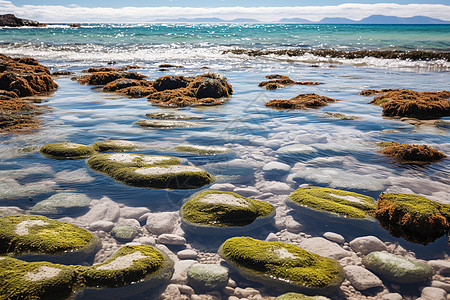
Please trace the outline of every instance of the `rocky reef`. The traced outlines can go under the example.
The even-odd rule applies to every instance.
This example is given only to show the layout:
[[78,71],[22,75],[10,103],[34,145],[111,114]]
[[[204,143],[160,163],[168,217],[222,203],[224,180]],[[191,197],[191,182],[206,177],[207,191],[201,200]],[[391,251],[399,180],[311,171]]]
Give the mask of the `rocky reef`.
[[276,109],[299,109],[306,110],[309,108],[317,108],[326,106],[330,103],[334,103],[340,100],[333,99],[328,97],[318,95],[314,93],[308,94],[301,94],[290,99],[286,100],[272,100],[266,103],[265,106],[270,107]]
[[40,121],[34,116],[48,109],[44,106],[39,106],[21,98],[54,91],[58,86],[51,77],[49,69],[39,64],[34,58],[14,58],[0,54],[0,132],[5,132],[36,129],[39,128]]
[[373,98],[368,104],[380,105],[383,109],[383,115],[390,117],[408,117],[427,120],[428,119],[437,119],[443,117],[450,116],[450,92],[445,90],[440,92],[420,92],[404,89],[385,89],[381,90],[364,90],[359,93],[367,96],[381,94]]
[[275,74],[271,75],[264,76],[270,80],[261,82],[258,86],[263,87],[268,90],[274,90],[279,88],[283,88],[287,86],[294,85],[315,85],[324,84],[321,82],[298,82],[291,79],[287,76]]
[[231,265],[236,268],[243,277],[249,280],[258,282],[281,291],[290,292],[298,292],[311,295],[324,294],[331,294],[340,286],[344,279],[344,273],[340,264],[335,261],[307,251],[299,247],[293,245],[280,242],[269,242],[261,241],[248,237],[235,237],[227,240],[223,243],[219,250],[219,254]]
[[47,24],[38,22],[36,21],[26,19],[18,18],[13,14],[3,14],[5,15],[0,15],[0,26],[15,27],[31,26],[34,27],[43,27],[47,26]]
[[417,243],[426,244],[433,241],[446,233],[450,227],[450,205],[444,204],[430,200],[420,195],[393,193],[382,193],[377,202],[377,208],[375,212],[375,217],[379,220],[381,225],[389,231],[393,236],[400,236],[409,241]]
[[377,145],[384,147],[381,153],[394,158],[401,162],[431,162],[439,160],[447,157],[445,154],[429,146],[425,145],[413,145],[395,142],[382,142]]
[[180,210],[183,226],[188,230],[195,233],[212,235],[219,234],[227,234],[248,231],[273,221],[275,210],[271,204],[261,201],[243,197],[235,193],[221,191],[209,190],[196,195],[185,203]]

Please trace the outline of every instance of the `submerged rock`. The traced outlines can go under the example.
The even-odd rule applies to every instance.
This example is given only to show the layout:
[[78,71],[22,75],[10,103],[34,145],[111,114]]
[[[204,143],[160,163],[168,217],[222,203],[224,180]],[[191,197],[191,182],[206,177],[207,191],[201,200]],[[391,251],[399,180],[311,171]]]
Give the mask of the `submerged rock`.
[[333,103],[339,101],[339,100],[334,99],[312,93],[308,94],[301,94],[292,98],[288,100],[272,100],[266,103],[265,106],[277,109],[301,109],[305,110],[309,108],[317,108],[325,106],[329,103]]
[[375,287],[379,287],[383,285],[382,281],[375,275],[373,273],[362,267],[349,265],[344,267],[345,274],[347,279],[349,280],[353,287],[354,287],[358,290],[364,290],[369,289]]
[[377,92],[383,94],[375,97],[369,104],[380,105],[383,109],[383,115],[390,117],[408,117],[422,119],[436,119],[447,116],[450,116],[450,92],[445,90],[441,92],[417,92],[412,90],[402,89],[398,90],[396,89],[392,90],[382,90]]
[[135,150],[140,147],[139,146],[138,144],[130,141],[122,140],[106,140],[102,141],[98,141],[92,145],[96,151],[102,152],[109,151],[128,151]]
[[425,263],[413,260],[397,255],[385,252],[373,252],[363,258],[362,262],[365,267],[376,274],[388,280],[399,283],[405,284],[409,284],[426,281],[434,274],[432,268]]
[[227,285],[228,281],[228,269],[219,265],[211,264],[196,264],[191,267],[187,272],[188,284],[194,288],[196,292],[219,290],[223,288]]
[[15,215],[1,218],[0,219],[0,254],[5,254],[23,257],[29,260],[44,260],[56,262],[72,263],[82,261],[96,252],[100,244],[99,239],[87,231],[74,225],[50,219],[43,216],[33,215]]
[[229,148],[218,146],[211,146],[191,145],[181,145],[173,148],[173,150],[181,152],[185,152],[197,154],[202,155],[211,155],[224,154],[232,152]]
[[383,142],[379,144],[379,145],[385,148],[380,152],[386,155],[397,159],[402,162],[431,162],[439,160],[446,157],[446,155],[435,149],[426,145],[412,145],[395,142]]
[[134,227],[126,225],[118,225],[111,229],[111,236],[115,238],[117,241],[127,243],[125,242],[130,242],[135,238],[137,234],[137,230]]
[[182,219],[182,223],[185,229],[195,233],[212,235],[217,234],[229,234],[251,230],[264,225],[273,221],[275,210],[271,204],[261,201],[246,198],[232,192],[228,192],[209,190],[196,195],[183,205],[180,211]]
[[91,200],[86,195],[77,193],[59,193],[54,195],[49,198],[38,203],[31,209],[31,213],[41,215],[56,217],[57,216],[74,215],[79,215],[85,213],[89,208]]
[[347,115],[340,113],[326,112],[322,115],[325,117],[342,120],[356,120],[361,118],[356,116]]
[[92,155],[96,152],[92,146],[85,145],[76,143],[65,142],[56,143],[46,144],[45,146],[41,147],[40,151],[42,154],[51,158],[60,159],[79,159],[86,158]]
[[409,241],[424,244],[431,242],[445,234],[450,227],[450,205],[444,204],[430,200],[420,195],[391,193],[382,193],[378,200],[375,215],[382,226],[395,236],[400,236]]
[[363,219],[369,218],[371,213],[376,209],[376,201],[371,197],[351,192],[340,190],[320,187],[308,186],[296,190],[286,199],[286,203],[290,206],[303,212],[314,211],[319,211],[346,218]]
[[187,128],[205,126],[206,123],[190,121],[178,120],[141,120],[134,122],[138,125],[144,128],[170,129],[173,128]]
[[214,181],[212,175],[198,167],[192,166],[180,165],[184,160],[174,157],[167,156],[147,155],[128,153],[110,153],[106,154],[99,154],[90,158],[87,163],[93,170],[103,173],[119,181],[132,186],[137,186],[157,188],[197,188],[210,183]]
[[293,245],[280,242],[268,242],[256,240],[249,237],[235,237],[225,241],[219,249],[219,254],[231,265],[236,268],[243,277],[249,280],[256,281],[281,291],[292,291],[315,295],[318,294],[331,294],[340,286],[344,279],[344,273],[341,265],[337,262],[319,255],[308,252],[299,247]]
[[186,114],[175,112],[154,112],[152,113],[147,113],[145,116],[152,119],[161,119],[180,120],[195,120],[200,119],[203,117],[197,115],[191,114]]
[[291,79],[287,76],[275,74],[276,75],[269,75],[265,76],[265,77],[270,80],[261,82],[258,86],[263,87],[268,90],[274,90],[278,88],[283,88],[286,86],[295,85],[293,84],[302,85],[317,85],[324,84],[321,82],[297,82]]
[[274,300],[329,300],[329,298],[322,296],[305,296],[307,295],[291,292],[289,293],[287,293],[279,296]]

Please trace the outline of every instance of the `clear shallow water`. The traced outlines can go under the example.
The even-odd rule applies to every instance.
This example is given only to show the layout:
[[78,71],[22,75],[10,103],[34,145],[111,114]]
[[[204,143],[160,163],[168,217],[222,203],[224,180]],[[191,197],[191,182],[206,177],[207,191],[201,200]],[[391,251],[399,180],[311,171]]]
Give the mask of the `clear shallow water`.
[[[362,89],[406,88],[422,91],[434,91],[448,88],[449,72],[418,69],[399,69],[391,65],[356,67],[344,64],[331,67],[329,63],[319,63],[317,68],[303,62],[263,58],[253,59],[222,56],[203,49],[223,47],[220,41],[204,47],[194,43],[167,44],[163,37],[154,44],[132,44],[137,53],[143,49],[152,49],[154,55],[136,60],[134,51],[123,52],[129,46],[127,39],[99,41],[93,46],[90,41],[74,46],[77,38],[68,36],[69,46],[65,45],[61,33],[53,41],[48,32],[36,30],[34,39],[29,36],[31,29],[14,30],[25,35],[4,36],[3,31],[1,53],[35,56],[53,70],[64,69],[80,72],[87,66],[105,66],[105,62],[122,55],[116,66],[135,64],[145,67],[137,72],[147,75],[151,81],[160,76],[173,74],[191,76],[202,74],[201,66],[206,65],[210,67],[209,71],[226,76],[233,87],[234,93],[229,103],[214,107],[184,108],[179,111],[200,115],[205,126],[196,128],[176,129],[143,129],[132,123],[145,117],[146,113],[166,110],[149,105],[146,99],[130,99],[120,95],[104,93],[95,88],[81,85],[67,77],[56,78],[59,88],[44,101],[54,110],[41,116],[44,126],[42,130],[29,134],[0,136],[0,178],[16,179],[23,189],[1,199],[2,205],[27,209],[56,192],[69,191],[84,193],[95,200],[107,196],[117,203],[133,207],[144,206],[153,211],[177,211],[185,199],[198,190],[153,190],[126,186],[89,169],[83,160],[53,160],[42,156],[37,150],[46,143],[65,141],[89,144],[106,139],[122,139],[139,142],[147,146],[141,153],[178,155],[211,172],[219,183],[232,183],[238,187],[254,187],[259,192],[255,197],[270,202],[302,224],[302,231],[320,237],[326,230],[343,234],[347,241],[362,235],[375,235],[384,241],[397,242],[408,250],[414,251],[421,258],[440,258],[450,252],[446,236],[426,246],[415,244],[393,237],[377,224],[363,228],[319,220],[286,210],[283,199],[295,189],[306,184],[339,188],[362,193],[377,198],[382,191],[422,194],[436,201],[450,203],[450,171],[448,158],[429,165],[399,164],[377,152],[376,142],[393,140],[406,143],[427,144],[450,155],[450,131],[432,126],[417,126],[381,117],[381,108],[367,104],[371,98],[358,95]],[[341,100],[321,109],[305,111],[278,111],[263,106],[268,101],[274,99],[287,99],[302,93],[312,92]],[[274,91],[261,90],[258,85],[268,74],[283,74],[299,81],[320,81],[326,84],[315,86],[293,86]],[[172,147],[186,143],[198,145],[224,145],[235,151],[232,156],[199,156],[173,152]],[[288,176],[263,177],[262,166],[271,161],[283,162],[294,168]],[[187,235],[187,240],[193,247],[215,249],[225,238],[207,239],[194,235]],[[317,152],[303,154],[280,154],[276,151],[283,146],[300,143],[313,147]],[[267,195],[268,187],[275,182],[286,182],[292,190],[274,195]],[[323,112],[336,112],[361,117],[357,120],[338,120],[325,117]],[[268,233],[277,231],[273,226],[267,226],[248,235],[264,240]],[[165,72],[158,71],[156,66],[161,63],[172,63],[186,67]],[[30,196],[33,190],[24,188],[33,183],[46,189]],[[120,50],[101,53],[87,51],[91,47]],[[164,49],[178,49],[179,56],[165,53]],[[26,175],[22,172],[2,173],[11,170],[28,170]],[[120,28],[107,27],[108,31],[124,31]],[[58,56],[56,47],[67,47]],[[51,28],[56,31],[73,30],[66,28]],[[79,49],[87,50],[71,57]],[[43,41],[40,47],[36,37]],[[92,31],[90,39],[96,40]],[[396,130],[392,134],[385,130]]]

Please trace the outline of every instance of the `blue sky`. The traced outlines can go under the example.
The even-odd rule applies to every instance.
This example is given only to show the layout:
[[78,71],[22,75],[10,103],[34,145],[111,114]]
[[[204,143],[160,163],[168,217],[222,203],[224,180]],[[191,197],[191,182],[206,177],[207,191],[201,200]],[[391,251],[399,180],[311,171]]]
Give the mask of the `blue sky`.
[[217,1],[193,0],[159,0],[155,1],[147,0],[126,1],[110,0],[39,0],[35,1],[15,0],[0,0],[0,14],[13,13],[20,17],[50,23],[75,23],[90,22],[94,23],[109,22],[125,22],[129,23],[181,18],[207,18],[216,17],[228,20],[239,18],[253,18],[265,22],[275,22],[283,18],[302,18],[314,21],[318,21],[325,17],[340,17],[358,20],[376,14],[401,17],[426,16],[450,21],[450,0],[413,0],[386,0],[382,1],[364,0],[319,0],[315,1],[289,0],[251,0],[247,1],[239,0],[221,0]]

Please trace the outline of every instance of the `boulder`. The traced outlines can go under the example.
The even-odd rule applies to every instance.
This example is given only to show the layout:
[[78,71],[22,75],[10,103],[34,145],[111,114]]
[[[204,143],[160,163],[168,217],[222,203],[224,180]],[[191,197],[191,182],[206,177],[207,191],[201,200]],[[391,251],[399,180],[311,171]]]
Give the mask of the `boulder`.
[[376,274],[388,280],[399,283],[405,284],[409,284],[421,282],[428,280],[433,274],[432,268],[425,263],[409,259],[405,257],[392,254],[385,252],[372,252],[363,258],[362,262],[365,267]]
[[194,288],[197,293],[207,291],[219,290],[223,288],[227,285],[228,281],[228,269],[219,265],[211,264],[195,264],[187,270],[188,285]]
[[44,155],[51,158],[58,159],[79,159],[86,158],[92,155],[96,152],[93,147],[81,144],[68,142],[61,142],[59,143],[55,143],[47,144],[40,148],[40,152]]
[[375,287],[379,287],[383,285],[381,280],[375,275],[373,273],[362,267],[349,265],[349,266],[344,267],[346,277],[350,282],[355,289],[360,290],[364,290]]
[[245,278],[249,280],[260,282],[266,286],[282,291],[292,291],[310,294],[332,294],[341,284],[344,279],[344,273],[342,268],[339,263],[330,259],[309,252],[299,247],[289,244],[278,242],[268,242],[256,240],[249,237],[235,237],[225,241],[221,246],[218,253]]
[[382,226],[395,236],[400,236],[409,241],[423,244],[427,244],[444,235],[450,227],[450,205],[432,201],[422,196],[411,194],[389,193],[382,193],[378,200],[375,215]]
[[383,142],[378,144],[384,148],[381,152],[386,155],[394,158],[401,162],[431,162],[436,161],[442,159],[446,157],[446,155],[435,149],[426,145],[412,145],[395,142]]
[[352,253],[348,251],[343,249],[342,247],[335,243],[320,237],[315,237],[313,238],[305,239],[298,245],[303,249],[334,260],[339,260],[343,258],[352,256]]
[[265,202],[243,197],[235,193],[221,191],[209,190],[196,194],[181,207],[180,212],[182,219],[182,224],[185,229],[194,233],[210,235],[221,234],[228,234],[252,230],[258,227],[266,224],[272,221],[275,214],[275,208],[270,204]]

